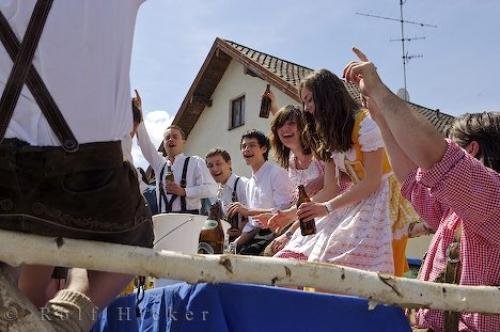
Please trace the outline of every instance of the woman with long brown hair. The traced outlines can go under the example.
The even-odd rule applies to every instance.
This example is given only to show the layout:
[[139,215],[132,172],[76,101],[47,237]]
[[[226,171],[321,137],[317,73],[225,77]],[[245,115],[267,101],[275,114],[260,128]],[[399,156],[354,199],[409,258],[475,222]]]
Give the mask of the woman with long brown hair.
[[[406,221],[417,217],[407,201],[401,198],[399,184],[393,175],[379,129],[366,110],[351,97],[342,80],[326,69],[322,69],[313,73],[302,82],[299,89],[300,96],[303,102],[305,114],[311,119],[308,124],[308,129],[315,138],[314,144],[315,150],[326,162],[325,178],[330,180],[325,182],[325,189],[313,198],[313,202],[302,204],[298,211],[298,217],[306,219],[315,218],[317,222],[325,225],[318,233],[314,246],[309,252],[303,253],[309,260],[328,262],[373,271],[392,273],[402,275],[407,267],[404,252],[406,244]],[[338,181],[345,174],[352,180],[352,187],[342,192],[338,192]]]
[[[310,145],[310,140],[305,129],[306,124],[300,108],[294,105],[287,105],[283,107],[277,112],[274,103],[274,95],[268,91],[268,95],[272,102],[272,107],[271,111],[274,116],[271,122],[271,130],[270,139],[275,157],[281,166],[288,170],[290,179],[295,189],[300,185],[304,185],[307,193],[311,197],[321,190],[323,183],[324,166],[313,154]],[[289,225],[296,220],[296,209],[293,205],[291,208],[278,212],[274,215],[261,216],[260,220],[267,223],[270,229],[274,231],[282,234],[275,239],[265,251],[265,255],[273,255],[284,247],[292,238],[297,239],[291,242],[301,241],[303,240],[298,229],[299,224],[297,220],[286,232],[282,231]],[[292,252],[291,256],[284,253],[278,257],[286,258],[295,257]],[[307,236],[307,241],[311,238]]]

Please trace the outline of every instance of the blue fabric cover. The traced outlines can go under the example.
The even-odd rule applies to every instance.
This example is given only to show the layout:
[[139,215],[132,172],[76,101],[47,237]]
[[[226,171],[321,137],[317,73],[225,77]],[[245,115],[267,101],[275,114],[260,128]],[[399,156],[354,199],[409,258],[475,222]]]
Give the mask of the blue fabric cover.
[[243,332],[284,331],[315,331],[393,331],[411,331],[403,312],[399,307],[379,305],[369,312],[367,300],[353,297],[320,294],[273,287],[242,284],[191,284],[181,283],[170,286],[146,291],[145,297],[140,305],[141,317],[136,318],[135,305],[135,295],[119,298],[101,313],[92,331],[97,332],[126,331],[174,331],[178,332],[189,331],[214,331],[218,332],[233,331]]

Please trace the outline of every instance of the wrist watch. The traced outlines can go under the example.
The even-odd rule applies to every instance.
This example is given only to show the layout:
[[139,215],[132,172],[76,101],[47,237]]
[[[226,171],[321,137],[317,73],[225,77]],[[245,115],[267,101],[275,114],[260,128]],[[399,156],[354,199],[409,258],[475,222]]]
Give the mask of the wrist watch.
[[325,203],[324,204],[328,212],[329,213],[333,212],[335,208],[334,209],[333,202],[329,201]]
[[285,237],[290,240],[292,238],[293,234],[292,232],[288,231],[285,233]]

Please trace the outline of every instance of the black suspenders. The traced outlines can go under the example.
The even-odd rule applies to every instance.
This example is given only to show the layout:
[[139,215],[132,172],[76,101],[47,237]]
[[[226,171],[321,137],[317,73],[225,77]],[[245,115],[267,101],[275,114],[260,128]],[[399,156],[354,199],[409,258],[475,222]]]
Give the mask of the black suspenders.
[[0,12],[0,39],[10,57],[14,63],[13,67],[0,100],[0,143],[4,137],[23,87],[25,83],[32,94],[42,113],[45,117],[49,125],[62,145],[63,149],[68,152],[74,152],[78,150],[78,143],[73,133],[65,121],[63,116],[43,81],[38,73],[32,64],[33,57],[39,42],[47,18],[54,0],[38,0],[35,6],[24,37],[21,44],[4,15]]
[[240,178],[241,177],[236,177],[235,184],[234,182],[234,187],[232,193],[232,202],[238,202],[237,187],[238,182]]
[[[160,173],[159,186],[160,197],[158,199],[158,209],[161,214],[162,204],[163,202],[166,206],[166,212],[168,213],[172,212],[172,207],[173,203],[178,196],[174,194],[168,201],[165,191],[163,187],[163,182],[164,174],[166,166],[166,162]],[[187,183],[186,181],[187,175],[187,171],[190,157],[186,157],[184,162],[182,176],[180,184],[181,188],[186,188]],[[181,212],[187,212],[186,196],[180,197],[181,201]]]
[[[180,185],[182,188],[186,188],[187,182],[186,183],[187,171],[188,165],[190,157],[187,157],[185,160],[183,167],[183,171],[181,180]],[[182,196],[181,199],[181,210],[182,212],[186,212],[187,210],[186,200],[186,196]],[[171,206],[173,202],[173,199],[172,202],[170,204],[170,209],[171,211]]]

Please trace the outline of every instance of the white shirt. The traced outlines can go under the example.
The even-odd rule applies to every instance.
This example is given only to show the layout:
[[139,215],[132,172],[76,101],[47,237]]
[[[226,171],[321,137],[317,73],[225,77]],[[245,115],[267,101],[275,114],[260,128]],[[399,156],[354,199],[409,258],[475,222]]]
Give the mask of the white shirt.
[[[134,31],[137,12],[143,0],[57,0],[52,6],[34,58],[33,63],[76,137],[79,143],[110,141],[120,141],[132,128],[132,116],[130,100],[130,84],[129,75]],[[6,138],[16,138],[38,146],[52,146],[60,144],[25,84],[6,133]],[[33,10],[36,0],[0,0],[0,9],[9,22],[19,40],[22,40]],[[0,45],[0,91],[3,91],[13,64],[4,47]]]
[[[197,156],[191,156],[189,162],[186,177],[186,210],[199,210],[201,207],[201,198],[215,197],[217,193],[217,186],[206,165],[204,160]],[[159,190],[160,182],[160,175],[163,168],[166,164],[166,158],[159,154],[152,143],[143,122],[138,126],[137,137],[138,144],[145,158],[154,170],[156,177],[156,190],[157,198],[160,199],[160,194]],[[174,175],[175,182],[179,184],[182,178],[182,173],[186,156],[182,153],[175,157],[172,167]],[[181,200],[179,196],[174,201],[172,205],[172,211],[181,211]],[[166,211],[166,204],[162,201],[162,212]],[[167,193],[167,199],[170,200],[172,195]],[[165,181],[161,182],[165,185]]]
[[[227,211],[229,204],[233,203],[232,197],[235,184],[237,177],[233,172],[226,182],[226,183],[220,186],[219,198],[220,198],[222,204],[222,208],[225,218],[227,215]],[[241,203],[247,207],[246,187],[247,187],[248,178],[240,176],[238,182],[236,185],[236,189],[237,201]]]
[[[251,209],[274,209],[272,208],[283,209],[288,208],[294,200],[293,194],[294,190],[287,171],[276,164],[267,160],[252,176],[247,183],[247,193],[248,207]],[[248,222],[244,227],[243,232],[247,233],[260,226],[250,217]]]

